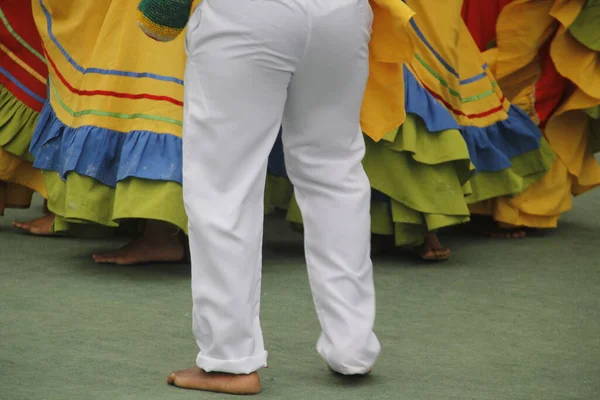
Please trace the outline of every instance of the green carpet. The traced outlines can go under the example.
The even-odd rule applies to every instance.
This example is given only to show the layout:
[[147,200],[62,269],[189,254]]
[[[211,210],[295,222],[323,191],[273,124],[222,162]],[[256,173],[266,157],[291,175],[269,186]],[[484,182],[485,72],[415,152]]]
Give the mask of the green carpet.
[[[454,251],[452,260],[444,264],[422,264],[409,254],[374,259],[378,302],[377,331],[384,349],[372,377],[359,383],[342,380],[331,375],[313,347],[319,334],[303,262],[301,237],[289,231],[283,221],[268,219],[265,246],[262,321],[271,364],[263,373],[263,399],[304,399],[483,400],[598,399],[600,388],[600,226],[600,190],[577,199],[574,210],[565,216],[558,231],[524,240],[493,240],[465,236],[442,238]],[[229,398],[225,396],[176,389],[163,383],[169,371],[192,365],[197,351],[191,333],[189,267],[184,265],[129,267],[97,266],[90,261],[91,252],[118,247],[122,239],[86,239],[36,238],[15,233],[9,224],[15,219],[36,216],[40,210],[38,205],[32,210],[12,212],[0,220],[0,400],[150,400]]]

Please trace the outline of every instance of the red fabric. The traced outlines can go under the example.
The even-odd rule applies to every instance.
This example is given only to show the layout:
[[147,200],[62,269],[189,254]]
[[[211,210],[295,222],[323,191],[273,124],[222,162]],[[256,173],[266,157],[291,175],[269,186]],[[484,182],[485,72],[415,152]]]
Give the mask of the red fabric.
[[[536,85],[535,92],[535,108],[540,121],[540,126],[544,125],[570,89],[569,81],[560,75],[556,69],[550,55],[550,45],[552,38],[539,50],[539,56],[541,71],[541,75]],[[503,8],[513,0],[463,0],[462,17],[481,51],[486,50],[491,42],[496,40],[496,27],[498,18]]]
[[539,54],[541,69],[541,75],[536,85],[535,92],[535,106],[536,112],[540,120],[540,125],[544,126],[548,119],[559,105],[569,90],[570,86],[569,81],[559,74],[551,58],[550,51],[550,44],[553,39],[552,36],[541,49]]
[[[2,0],[0,7],[13,30],[26,42],[39,53],[43,54],[42,42],[34,22],[32,11],[31,2],[23,0]],[[0,22],[0,43],[42,77],[46,78],[48,73],[46,64],[26,48],[17,40],[4,23]],[[46,85],[34,77],[27,71],[10,58],[4,51],[0,50],[0,66],[20,82],[24,86],[41,98],[46,98]],[[0,73],[0,85],[4,86],[17,98],[34,110],[40,111],[43,104],[28,94],[9,79],[4,74]]]
[[486,50],[491,42],[496,39],[496,26],[497,20],[503,8],[513,0],[463,0],[462,17],[481,52]]

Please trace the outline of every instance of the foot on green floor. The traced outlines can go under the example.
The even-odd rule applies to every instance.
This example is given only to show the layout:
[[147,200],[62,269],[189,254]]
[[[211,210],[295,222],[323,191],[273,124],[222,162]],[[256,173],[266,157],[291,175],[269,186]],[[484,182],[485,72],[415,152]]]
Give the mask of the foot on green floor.
[[444,261],[449,259],[451,255],[451,250],[442,246],[436,233],[434,232],[428,232],[424,237],[424,242],[421,246],[417,246],[415,250],[420,258],[425,261]]
[[198,367],[194,367],[177,371],[170,374],[167,379],[167,383],[180,388],[198,390],[238,395],[252,395],[260,393],[261,389],[260,375],[256,372],[249,374],[238,375],[218,372],[206,372]]
[[55,218],[54,214],[49,213],[41,217],[30,221],[24,222],[19,222],[17,221],[13,222],[13,227],[30,234],[38,236],[53,236],[52,228]]
[[176,228],[168,224],[154,221],[146,224],[143,234],[138,238],[131,241],[123,247],[113,252],[102,253],[93,255],[94,262],[102,264],[131,265],[136,264],[182,262],[185,257],[185,247],[181,235]]

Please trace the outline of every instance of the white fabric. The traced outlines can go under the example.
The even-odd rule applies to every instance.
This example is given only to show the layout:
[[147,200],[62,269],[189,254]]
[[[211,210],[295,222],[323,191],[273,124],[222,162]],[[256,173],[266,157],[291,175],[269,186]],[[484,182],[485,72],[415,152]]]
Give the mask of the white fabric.
[[365,373],[371,368],[381,349],[374,332],[375,301],[370,254],[370,185],[361,163],[366,148],[359,124],[360,107],[368,73],[368,44],[373,15],[367,0],[204,0],[189,22],[186,43],[189,58],[185,78],[184,153],[183,161],[184,199],[188,215],[192,266],[193,329],[200,351],[196,362],[201,369],[241,374],[253,372],[265,366],[267,357],[259,320],[261,276],[264,193],[267,159],[282,123],[286,165],[304,221],[306,259],[312,291],[322,331],[316,348],[332,369],[345,374]]

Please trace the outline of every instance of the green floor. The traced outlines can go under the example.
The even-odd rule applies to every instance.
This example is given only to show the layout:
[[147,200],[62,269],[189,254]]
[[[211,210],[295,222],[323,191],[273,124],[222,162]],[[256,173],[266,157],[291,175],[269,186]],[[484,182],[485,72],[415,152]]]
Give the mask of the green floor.
[[[267,221],[262,316],[271,367],[263,372],[263,398],[274,399],[514,400],[600,399],[600,204],[600,189],[577,200],[575,210],[565,216],[560,229],[546,236],[514,241],[491,240],[468,237],[448,237],[444,239],[454,250],[453,260],[442,265],[423,265],[409,255],[375,259],[378,306],[377,331],[384,349],[373,376],[359,384],[333,378],[313,348],[319,333],[303,264],[301,237],[289,232],[281,221]],[[191,334],[189,266],[110,267],[92,264],[89,255],[94,251],[116,247],[121,240],[77,240],[31,237],[14,233],[10,226],[12,219],[36,216],[40,208],[9,213],[0,223],[0,400],[214,399],[220,396],[176,389],[163,383],[169,370],[193,365],[196,349]]]

